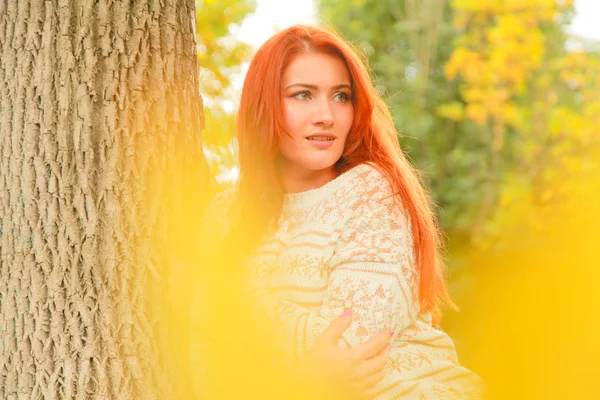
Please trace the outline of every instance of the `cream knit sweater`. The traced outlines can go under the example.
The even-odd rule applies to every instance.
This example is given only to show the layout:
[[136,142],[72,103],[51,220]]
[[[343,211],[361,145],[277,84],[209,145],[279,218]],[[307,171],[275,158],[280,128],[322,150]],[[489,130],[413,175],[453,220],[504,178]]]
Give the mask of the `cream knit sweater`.
[[[353,310],[352,325],[343,335],[340,346],[356,347],[384,329],[393,329],[394,335],[384,380],[379,383],[376,399],[459,399],[478,398],[482,383],[477,376],[459,365],[453,343],[445,333],[432,327],[429,315],[420,315],[418,279],[409,220],[392,194],[391,187],[386,179],[373,165],[361,164],[319,188],[300,193],[286,194],[278,224],[269,233],[249,263],[256,287],[270,294],[269,313],[278,329],[279,346],[296,359],[300,359],[324,330],[348,308]],[[230,203],[233,192],[225,192],[215,198],[207,210],[213,235],[217,223],[221,232],[228,230],[224,211]]]

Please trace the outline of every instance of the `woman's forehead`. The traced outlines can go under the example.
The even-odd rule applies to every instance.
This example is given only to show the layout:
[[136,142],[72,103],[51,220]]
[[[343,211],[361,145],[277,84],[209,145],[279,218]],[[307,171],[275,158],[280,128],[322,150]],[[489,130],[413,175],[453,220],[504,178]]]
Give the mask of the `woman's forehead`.
[[295,57],[284,71],[282,82],[284,88],[294,84],[301,84],[321,88],[330,88],[341,85],[350,85],[350,78],[346,64],[338,58],[327,54],[313,53],[305,53]]

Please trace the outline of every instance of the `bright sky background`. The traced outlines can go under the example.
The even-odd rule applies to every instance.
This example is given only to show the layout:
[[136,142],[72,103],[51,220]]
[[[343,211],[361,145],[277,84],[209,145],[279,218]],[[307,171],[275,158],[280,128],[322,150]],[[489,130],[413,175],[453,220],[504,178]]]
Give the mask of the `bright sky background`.
[[237,38],[258,48],[264,42],[277,31],[298,23],[315,24],[317,20],[316,13],[316,9],[313,4],[313,0],[255,0],[257,5],[255,13],[247,17],[244,21],[239,32],[237,32]]
[[571,33],[591,38],[600,39],[600,26],[599,22],[600,16],[600,0],[575,0],[575,8],[577,12],[571,27]]

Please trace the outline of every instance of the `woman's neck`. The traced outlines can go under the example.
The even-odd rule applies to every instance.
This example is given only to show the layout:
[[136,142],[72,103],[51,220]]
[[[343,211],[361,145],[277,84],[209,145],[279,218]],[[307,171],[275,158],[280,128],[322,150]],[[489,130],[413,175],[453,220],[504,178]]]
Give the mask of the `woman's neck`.
[[298,193],[318,188],[326,184],[337,177],[339,175],[333,165],[332,167],[322,170],[310,170],[291,167],[283,168],[280,169],[280,180],[285,193]]

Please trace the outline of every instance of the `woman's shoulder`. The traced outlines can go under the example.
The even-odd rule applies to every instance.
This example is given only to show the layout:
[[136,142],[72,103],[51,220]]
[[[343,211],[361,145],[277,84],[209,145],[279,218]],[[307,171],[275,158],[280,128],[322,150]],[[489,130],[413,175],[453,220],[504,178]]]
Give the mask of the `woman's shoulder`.
[[372,163],[366,163],[360,165],[354,169],[356,173],[352,183],[351,194],[352,198],[348,207],[358,219],[380,218],[395,220],[398,218],[404,220],[408,217],[408,212],[399,193],[399,188],[393,186],[392,182],[386,173],[384,169]]
[[359,165],[351,170],[354,174],[353,178],[350,182],[352,191],[356,201],[361,201],[361,203],[367,204],[384,200],[392,196],[394,192],[388,178],[380,167],[370,161]]

